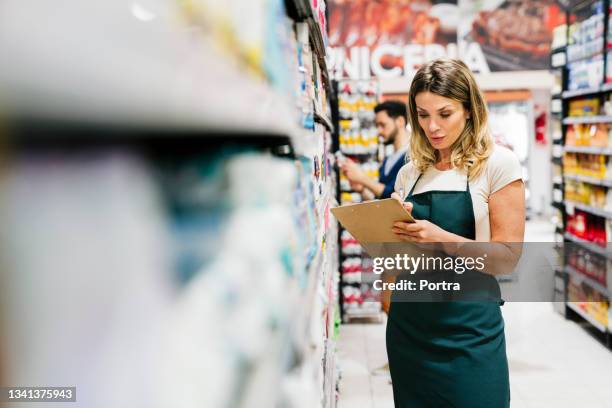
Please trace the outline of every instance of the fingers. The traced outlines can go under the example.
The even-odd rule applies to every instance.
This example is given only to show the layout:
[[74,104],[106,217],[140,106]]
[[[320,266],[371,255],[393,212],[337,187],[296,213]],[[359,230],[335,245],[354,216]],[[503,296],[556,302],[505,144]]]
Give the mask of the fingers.
[[416,233],[422,230],[423,230],[423,225],[417,221],[418,222],[412,223],[408,223],[399,221],[394,223],[393,228],[397,228],[397,229],[406,233]]
[[399,201],[408,212],[411,212],[413,208],[413,204],[411,202],[407,202],[403,201],[402,197],[396,192],[394,192],[391,194],[391,198],[393,198]]

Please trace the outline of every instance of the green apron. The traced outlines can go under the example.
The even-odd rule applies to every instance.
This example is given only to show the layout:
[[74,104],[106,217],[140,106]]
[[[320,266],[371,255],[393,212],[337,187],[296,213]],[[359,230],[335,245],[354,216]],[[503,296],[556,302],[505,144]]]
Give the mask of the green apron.
[[[394,302],[392,297],[386,333],[386,342],[396,408],[445,407],[472,408],[500,408],[509,407],[510,397],[508,366],[506,354],[504,327],[499,302],[459,302]],[[428,220],[445,230],[469,239],[475,239],[475,221],[471,196],[468,183],[465,191],[430,191],[413,195],[419,176],[405,200],[413,203],[413,214],[416,219]]]

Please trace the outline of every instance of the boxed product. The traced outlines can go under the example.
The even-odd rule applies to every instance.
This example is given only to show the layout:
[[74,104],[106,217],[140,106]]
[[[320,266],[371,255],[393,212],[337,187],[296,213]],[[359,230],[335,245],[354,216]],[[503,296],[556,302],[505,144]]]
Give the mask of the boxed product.
[[569,101],[569,116],[594,116],[599,114],[600,108],[600,102],[599,98],[584,98],[582,99],[577,99]]

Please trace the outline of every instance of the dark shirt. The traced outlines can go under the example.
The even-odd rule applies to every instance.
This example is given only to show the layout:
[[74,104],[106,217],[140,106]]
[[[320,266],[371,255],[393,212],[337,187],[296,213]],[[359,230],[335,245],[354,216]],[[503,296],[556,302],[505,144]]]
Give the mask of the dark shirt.
[[392,193],[394,192],[395,185],[395,181],[398,173],[402,166],[406,163],[405,156],[401,156],[393,165],[386,175],[384,171],[387,160],[394,156],[389,156],[385,158],[380,168],[379,175],[379,182],[385,185],[384,190],[379,198],[383,199],[386,198],[390,198]]

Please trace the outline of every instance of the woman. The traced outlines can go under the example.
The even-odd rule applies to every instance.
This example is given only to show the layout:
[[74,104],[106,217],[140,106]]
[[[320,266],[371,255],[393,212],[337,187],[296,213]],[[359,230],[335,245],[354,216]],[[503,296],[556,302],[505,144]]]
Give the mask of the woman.
[[[475,249],[467,242],[522,242],[524,233],[524,188],[520,164],[512,152],[494,144],[488,130],[486,104],[471,72],[463,62],[456,60],[436,60],[425,65],[416,73],[410,89],[409,106],[410,122],[414,130],[411,140],[411,161],[399,171],[393,197],[404,200],[397,192],[407,192],[405,207],[411,212],[417,223],[397,222],[392,230],[404,241],[422,243],[435,242],[444,243],[444,248],[454,247],[452,255]],[[387,328],[387,346],[396,408],[441,407],[491,408],[508,407],[510,398],[508,366],[505,348],[504,326],[499,302],[457,302],[419,303],[397,302],[392,301]]]

